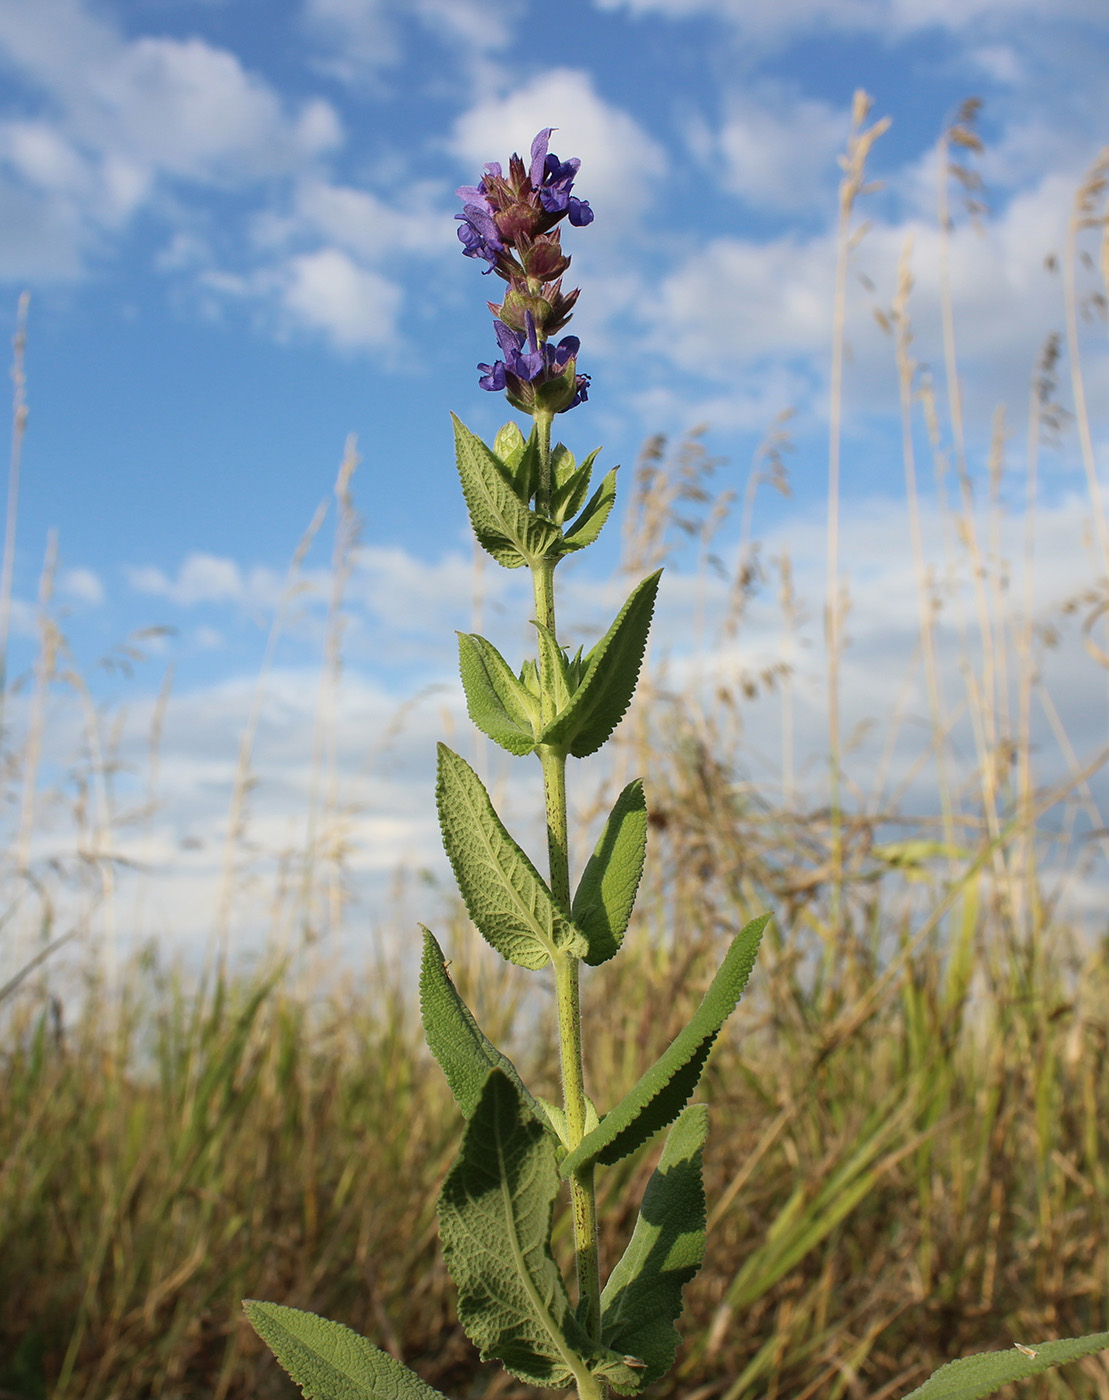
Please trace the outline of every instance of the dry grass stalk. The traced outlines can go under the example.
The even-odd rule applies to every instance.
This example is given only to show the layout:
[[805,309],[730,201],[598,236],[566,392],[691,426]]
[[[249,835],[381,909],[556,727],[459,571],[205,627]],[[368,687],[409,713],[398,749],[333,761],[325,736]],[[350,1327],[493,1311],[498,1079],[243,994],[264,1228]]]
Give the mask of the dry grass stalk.
[[852,230],[852,219],[858,198],[880,185],[866,182],[866,167],[873,145],[890,126],[889,117],[864,126],[874,102],[865,92],[857,89],[853,100],[851,136],[846,154],[839,158],[844,173],[839,188],[829,401],[829,434],[826,614],[830,807],[834,866],[833,899],[838,899],[842,881],[841,804],[840,663],[843,605],[840,580],[839,547],[840,462],[843,402],[843,371],[845,354],[847,273],[849,257],[867,231],[865,223]]
[[25,360],[30,293],[25,291],[20,295],[17,311],[17,326],[13,342],[13,361],[11,373],[13,384],[13,410],[3,556],[0,566],[0,734],[3,729],[7,691],[7,664],[11,619],[12,593],[22,452],[28,416]]

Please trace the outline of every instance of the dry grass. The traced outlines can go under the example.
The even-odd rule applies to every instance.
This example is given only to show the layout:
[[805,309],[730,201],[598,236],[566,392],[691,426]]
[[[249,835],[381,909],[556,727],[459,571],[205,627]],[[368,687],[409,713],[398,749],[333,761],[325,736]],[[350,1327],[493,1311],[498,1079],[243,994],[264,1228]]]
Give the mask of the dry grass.
[[[751,992],[708,1067],[703,1093],[716,1107],[706,1166],[711,1225],[706,1268],[688,1292],[680,1366],[658,1394],[737,1400],[897,1396],[957,1353],[1109,1328],[1109,947],[1067,923],[1042,877],[1046,819],[1083,805],[1096,833],[1104,828],[1088,783],[1100,760],[1080,761],[1056,723],[1065,776],[1047,786],[1034,765],[1032,706],[1055,715],[1033,628],[1037,463],[1043,434],[1064,424],[1056,398],[1062,340],[1051,340],[1033,374],[1029,400],[1024,561],[1017,587],[1000,555],[1002,425],[986,463],[987,509],[975,509],[958,382],[954,311],[944,290],[945,384],[937,392],[913,357],[911,250],[907,249],[886,322],[899,375],[903,454],[929,725],[916,765],[935,776],[934,810],[910,817],[881,775],[870,794],[853,788],[836,710],[843,639],[838,552],[839,388],[834,389],[830,464],[828,652],[831,801],[809,806],[794,776],[791,652],[801,617],[787,555],[778,560],[784,646],[777,666],[673,697],[656,667],[620,739],[614,767],[650,774],[652,858],[625,954],[586,981],[590,1091],[610,1103],[681,1026],[729,937],[764,907],[776,914]],[[25,853],[40,801],[35,730],[7,773],[23,814],[10,881],[12,910],[36,921],[42,948],[27,975],[0,991],[8,1013],[0,1061],[0,1400],[126,1400],[289,1396],[292,1387],[240,1318],[239,1299],[256,1295],[314,1309],[364,1330],[450,1395],[518,1393],[512,1380],[479,1364],[457,1325],[437,1242],[433,1198],[458,1142],[459,1119],[422,1045],[414,991],[383,961],[352,985],[303,995],[318,930],[341,921],[346,847],[333,747],[344,589],[358,528],[349,493],[353,444],[337,484],[340,516],[315,738],[309,840],[279,899],[273,960],[252,974],[231,975],[223,956],[239,894],[263,675],[239,756],[214,957],[199,989],[148,955],[111,975],[92,970],[73,1024],[43,973],[57,933],[49,887]],[[714,464],[694,437],[669,456],[658,439],[645,450],[625,518],[625,569],[638,574],[664,560],[675,536],[696,541],[703,579],[734,499],[713,489]],[[456,957],[451,971],[492,1038],[512,1048],[539,1092],[552,1092],[556,1056],[520,977],[499,968],[452,908],[437,924]],[[1098,236],[1107,275],[1104,162],[1079,190],[1066,254],[1067,372],[1100,549],[1105,533],[1082,377],[1077,278],[1083,238]],[[80,858],[55,878],[85,880],[97,916],[112,905],[111,736],[90,706]],[[785,486],[786,425],[776,424],[747,482],[722,640],[734,644],[763,575],[750,517],[759,485]],[[743,776],[743,710],[752,691],[773,688],[782,699],[782,784],[772,793]],[[851,226],[873,140],[861,100],[841,200],[835,355],[842,371],[845,277],[860,232]],[[601,1175],[606,1258],[620,1249],[652,1161],[648,1152]],[[942,138],[939,220],[947,259],[949,150],[961,153],[954,175],[975,200],[973,107],[963,109]],[[947,533],[947,559],[928,561],[921,538],[917,436],[924,425]],[[958,697],[937,651],[938,576],[968,579],[958,636]],[[1042,1378],[1026,1395],[1109,1397],[1109,1370],[1096,1358]],[[49,623],[49,563],[44,573],[39,691],[56,684],[64,642]],[[1109,574],[1098,574],[1083,598],[1090,644],[1109,600]],[[954,725],[970,721],[974,762],[960,773],[951,750]],[[301,542],[273,636],[297,592]],[[153,734],[146,807],[156,799],[158,734]]]

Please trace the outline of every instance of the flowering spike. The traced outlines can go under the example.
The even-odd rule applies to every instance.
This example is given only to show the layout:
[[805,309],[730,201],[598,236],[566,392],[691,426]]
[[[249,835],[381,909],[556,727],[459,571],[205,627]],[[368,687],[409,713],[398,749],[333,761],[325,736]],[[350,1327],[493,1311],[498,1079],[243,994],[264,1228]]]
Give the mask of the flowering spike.
[[484,260],[509,286],[502,303],[488,302],[503,359],[479,366],[481,388],[506,393],[511,404],[528,412],[545,411],[561,412],[587,399],[589,376],[576,373],[577,337],[565,337],[553,348],[549,339],[570,320],[579,292],[562,293],[561,280],[571,261],[561,248],[559,223],[565,218],[575,227],[587,226],[595,218],[589,204],[571,193],[582,162],[576,157],[563,161],[548,149],[553,126],[538,131],[530,147],[530,163],[526,168],[518,153],[510,158],[507,175],[499,162],[485,164],[479,184],[459,186],[456,194],[464,202],[458,232],[465,256]]

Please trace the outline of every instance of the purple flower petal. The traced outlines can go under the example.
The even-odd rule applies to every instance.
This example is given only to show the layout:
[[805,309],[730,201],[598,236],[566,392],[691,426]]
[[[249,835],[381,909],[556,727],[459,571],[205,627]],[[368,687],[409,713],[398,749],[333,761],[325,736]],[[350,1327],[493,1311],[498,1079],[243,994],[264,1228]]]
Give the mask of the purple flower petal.
[[479,379],[479,387],[492,392],[499,392],[504,390],[506,386],[506,365],[501,361],[497,361],[492,365],[480,363],[476,366],[479,370],[484,372],[483,377]]
[[545,169],[548,159],[548,145],[551,132],[556,128],[550,127],[540,131],[534,139],[531,148],[531,163],[529,173],[530,182],[533,188],[538,190],[544,182]]
[[482,186],[464,186],[457,187],[455,193],[458,198],[462,199],[465,205],[475,205],[485,209],[488,213],[492,214],[492,207],[489,202]]
[[498,320],[495,322],[494,329],[500,348],[506,356],[510,356],[518,352],[523,342],[523,336]]
[[554,363],[561,367],[565,365],[569,360],[577,355],[580,349],[580,339],[574,335],[564,337],[559,342],[557,348],[553,353]]

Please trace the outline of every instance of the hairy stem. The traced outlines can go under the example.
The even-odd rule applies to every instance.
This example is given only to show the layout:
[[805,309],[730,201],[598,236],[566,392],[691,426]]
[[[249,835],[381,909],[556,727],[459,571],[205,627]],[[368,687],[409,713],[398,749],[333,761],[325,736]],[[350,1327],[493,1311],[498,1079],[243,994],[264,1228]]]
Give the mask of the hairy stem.
[[[535,502],[537,510],[542,514],[547,514],[550,506],[550,497],[553,484],[551,478],[551,437],[553,414],[549,412],[537,412],[533,415],[537,434],[540,459],[540,479]],[[551,598],[551,609],[553,618],[553,592]],[[550,625],[553,633],[553,621]],[[546,621],[541,615],[540,620]]]
[[[571,1151],[585,1136],[586,1114],[578,958],[558,953],[554,961],[563,1094]],[[582,1321],[591,1336],[600,1338],[600,1262],[593,1166],[573,1174],[571,1181],[579,1298],[584,1303]],[[542,745],[539,750],[544,782],[551,893],[558,904],[568,911],[571,904],[567,836],[566,751],[556,746]],[[555,637],[554,560],[541,560],[532,569],[537,620]],[[540,483],[536,504],[541,511],[550,494],[550,415],[536,415],[540,452]],[[555,715],[555,678],[550,675],[540,652],[540,689],[542,721],[547,724]]]

